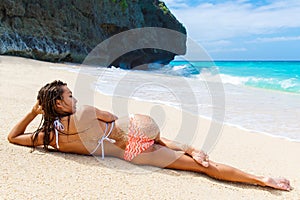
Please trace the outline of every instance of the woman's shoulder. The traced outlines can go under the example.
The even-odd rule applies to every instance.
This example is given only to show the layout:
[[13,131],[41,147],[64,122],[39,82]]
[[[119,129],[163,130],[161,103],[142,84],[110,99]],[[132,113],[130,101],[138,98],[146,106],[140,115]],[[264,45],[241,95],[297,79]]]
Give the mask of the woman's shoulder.
[[86,113],[99,111],[99,109],[93,106],[88,105],[84,105],[80,107],[80,109],[75,113]]
[[92,106],[87,105],[83,105],[85,106],[82,106],[78,109],[74,115],[75,119],[81,119],[90,118],[88,119],[92,118],[95,118],[96,114],[95,114],[98,109]]
[[79,119],[88,118],[86,119],[91,120],[95,119],[100,120],[106,122],[111,122],[117,120],[118,118],[117,116],[107,111],[101,110],[93,106],[85,105],[87,106],[82,106],[76,113],[76,118]]

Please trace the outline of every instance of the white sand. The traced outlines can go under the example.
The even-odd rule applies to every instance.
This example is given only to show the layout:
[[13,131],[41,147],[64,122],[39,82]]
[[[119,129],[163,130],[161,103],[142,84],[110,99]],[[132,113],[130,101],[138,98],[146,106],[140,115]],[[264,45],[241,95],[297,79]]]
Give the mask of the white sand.
[[[296,199],[300,199],[300,144],[298,143],[249,132],[228,126],[224,127],[220,138],[210,155],[210,159],[219,162],[225,163],[255,174],[267,176],[283,176],[289,179],[294,189],[290,192],[284,192],[267,188],[218,181],[201,174],[163,169],[136,167],[123,161],[113,158],[106,158],[102,161],[90,156],[85,156],[70,154],[49,152],[45,153],[40,149],[30,154],[30,148],[10,144],[7,140],[7,135],[10,130],[31,108],[35,102],[37,92],[41,86],[56,79],[60,79],[66,82],[71,89],[75,87],[77,75],[61,70],[56,70],[55,67],[65,66],[61,64],[56,64],[15,57],[0,56],[0,120],[1,124],[0,139],[0,154],[1,158],[0,177],[0,199],[131,199],[140,199],[144,197],[148,199]],[[172,137],[172,132],[176,132],[180,114],[178,110],[165,106],[164,110],[172,115],[164,126],[164,136]],[[130,101],[129,109],[133,112],[148,113],[153,105],[145,102]],[[96,98],[100,109],[111,110],[111,97],[96,94]],[[208,126],[209,122],[200,118],[200,129]],[[27,129],[32,132],[39,122],[39,118]],[[194,145],[199,145],[197,137],[194,141]]]

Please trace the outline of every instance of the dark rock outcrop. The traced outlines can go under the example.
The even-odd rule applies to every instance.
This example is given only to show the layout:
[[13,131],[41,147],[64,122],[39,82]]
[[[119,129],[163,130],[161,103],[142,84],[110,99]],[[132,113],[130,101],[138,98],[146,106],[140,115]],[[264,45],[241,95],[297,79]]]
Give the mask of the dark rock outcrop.
[[[127,53],[115,59],[107,65],[124,66],[129,69],[145,63],[158,62],[167,63],[173,59],[176,54],[185,54],[186,30],[179,21],[172,15],[163,2],[156,0],[0,0],[0,54],[14,55],[54,62],[60,62],[64,61],[82,63],[86,57],[98,44],[119,33],[137,28],[148,27],[161,27],[177,31],[183,33],[176,38],[169,38],[165,35],[159,35],[153,36],[152,40],[147,41],[147,37],[140,39],[136,39],[136,43],[151,42],[156,42],[156,37],[160,37],[158,41],[161,46],[174,45],[176,49],[174,52],[151,48],[144,48],[135,50]],[[125,37],[119,43],[120,47],[128,46],[128,42]],[[107,52],[111,51],[109,45],[107,45]],[[141,47],[146,46],[141,43]]]

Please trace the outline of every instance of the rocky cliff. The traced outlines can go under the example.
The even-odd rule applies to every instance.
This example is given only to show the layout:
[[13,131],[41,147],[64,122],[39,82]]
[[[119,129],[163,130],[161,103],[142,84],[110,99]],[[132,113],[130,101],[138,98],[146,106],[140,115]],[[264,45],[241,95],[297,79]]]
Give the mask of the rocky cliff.
[[[170,38],[166,35],[156,36],[154,37],[160,37],[160,46],[166,46],[171,42],[178,49],[175,53],[173,52],[150,48],[143,48],[121,55],[110,63],[115,66],[124,66],[128,69],[145,63],[156,62],[167,63],[173,59],[176,54],[185,54],[186,31],[182,24],[173,16],[163,2],[156,0],[0,0],[0,54],[23,56],[40,60],[55,62],[64,62],[62,61],[82,63],[86,57],[97,45],[119,33],[137,28],[148,27],[161,27],[177,31],[183,34],[177,38]],[[119,42],[120,47],[128,45],[126,38]],[[139,40],[136,42],[144,42]]]

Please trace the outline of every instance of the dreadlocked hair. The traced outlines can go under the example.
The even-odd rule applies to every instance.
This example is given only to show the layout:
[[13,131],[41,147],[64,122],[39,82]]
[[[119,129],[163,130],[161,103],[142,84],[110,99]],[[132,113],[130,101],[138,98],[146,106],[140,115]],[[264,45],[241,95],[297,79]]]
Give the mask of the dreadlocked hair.
[[45,150],[49,150],[48,147],[51,141],[50,138],[50,133],[55,130],[54,129],[54,122],[55,120],[65,116],[68,116],[72,113],[62,113],[57,111],[56,108],[56,100],[63,100],[63,86],[66,86],[67,84],[59,80],[56,80],[52,82],[47,84],[39,90],[38,94],[37,99],[44,112],[40,124],[38,128],[33,134],[32,139],[33,149],[34,151],[35,144],[37,140],[38,136],[41,131],[44,132],[43,144]]

